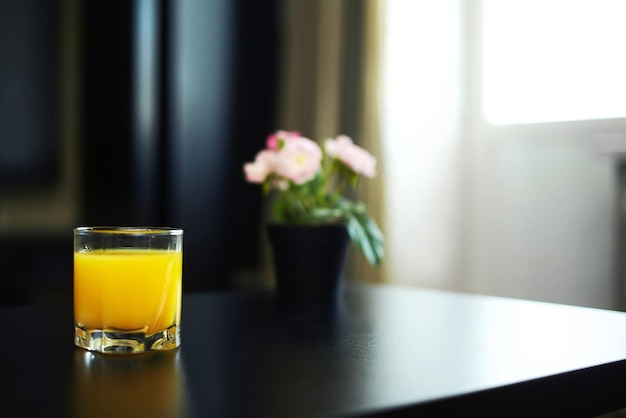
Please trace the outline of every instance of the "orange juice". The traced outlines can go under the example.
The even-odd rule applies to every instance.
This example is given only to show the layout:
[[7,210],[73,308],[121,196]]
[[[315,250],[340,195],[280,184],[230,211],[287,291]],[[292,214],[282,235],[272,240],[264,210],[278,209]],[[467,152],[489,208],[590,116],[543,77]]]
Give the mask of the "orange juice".
[[138,250],[109,249],[74,252],[74,295],[75,321],[78,326],[90,329],[109,329],[144,332],[148,335],[180,323],[180,308],[182,293],[182,252],[159,250]]

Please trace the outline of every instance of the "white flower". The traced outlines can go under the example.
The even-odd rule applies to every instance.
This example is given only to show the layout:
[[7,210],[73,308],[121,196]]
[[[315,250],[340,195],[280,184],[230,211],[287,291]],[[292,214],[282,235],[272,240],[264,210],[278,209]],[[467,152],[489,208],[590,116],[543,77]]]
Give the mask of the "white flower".
[[325,149],[328,155],[332,158],[336,158],[353,171],[366,177],[371,178],[376,177],[376,158],[364,149],[353,143],[352,139],[345,135],[340,135],[335,139],[328,138],[325,142]]
[[263,183],[269,175],[273,173],[275,169],[276,157],[276,152],[268,150],[262,150],[257,154],[253,163],[246,163],[243,168],[248,182],[255,183]]
[[297,184],[301,184],[313,179],[321,164],[322,156],[322,151],[317,143],[305,137],[294,137],[284,143],[282,147],[277,153],[275,172],[284,178],[292,181]]

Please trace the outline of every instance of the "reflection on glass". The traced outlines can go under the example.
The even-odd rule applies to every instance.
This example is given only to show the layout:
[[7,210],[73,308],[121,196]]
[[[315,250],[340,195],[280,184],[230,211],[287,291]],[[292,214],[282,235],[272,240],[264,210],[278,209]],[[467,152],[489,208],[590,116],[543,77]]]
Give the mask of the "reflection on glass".
[[74,417],[114,417],[118,418],[131,417],[181,417],[188,416],[189,412],[183,384],[182,367],[178,350],[131,357],[100,355],[76,349],[74,355],[73,383],[71,396],[71,408]]

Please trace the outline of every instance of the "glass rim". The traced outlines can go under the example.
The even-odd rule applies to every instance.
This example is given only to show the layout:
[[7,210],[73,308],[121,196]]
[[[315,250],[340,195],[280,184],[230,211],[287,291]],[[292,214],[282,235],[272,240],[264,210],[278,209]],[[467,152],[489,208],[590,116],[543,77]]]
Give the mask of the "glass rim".
[[184,230],[182,228],[174,227],[164,227],[142,226],[80,226],[75,228],[74,229],[74,234],[84,235],[89,234],[107,234],[140,235],[153,235],[172,236],[183,235]]

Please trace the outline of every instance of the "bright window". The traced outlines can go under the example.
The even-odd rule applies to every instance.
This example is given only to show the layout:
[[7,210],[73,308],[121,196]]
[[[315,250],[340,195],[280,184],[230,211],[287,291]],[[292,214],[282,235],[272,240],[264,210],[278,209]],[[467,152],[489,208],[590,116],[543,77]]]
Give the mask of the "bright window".
[[626,0],[483,0],[482,22],[483,58],[483,111],[488,122],[498,125],[508,124],[616,118],[626,116]]

